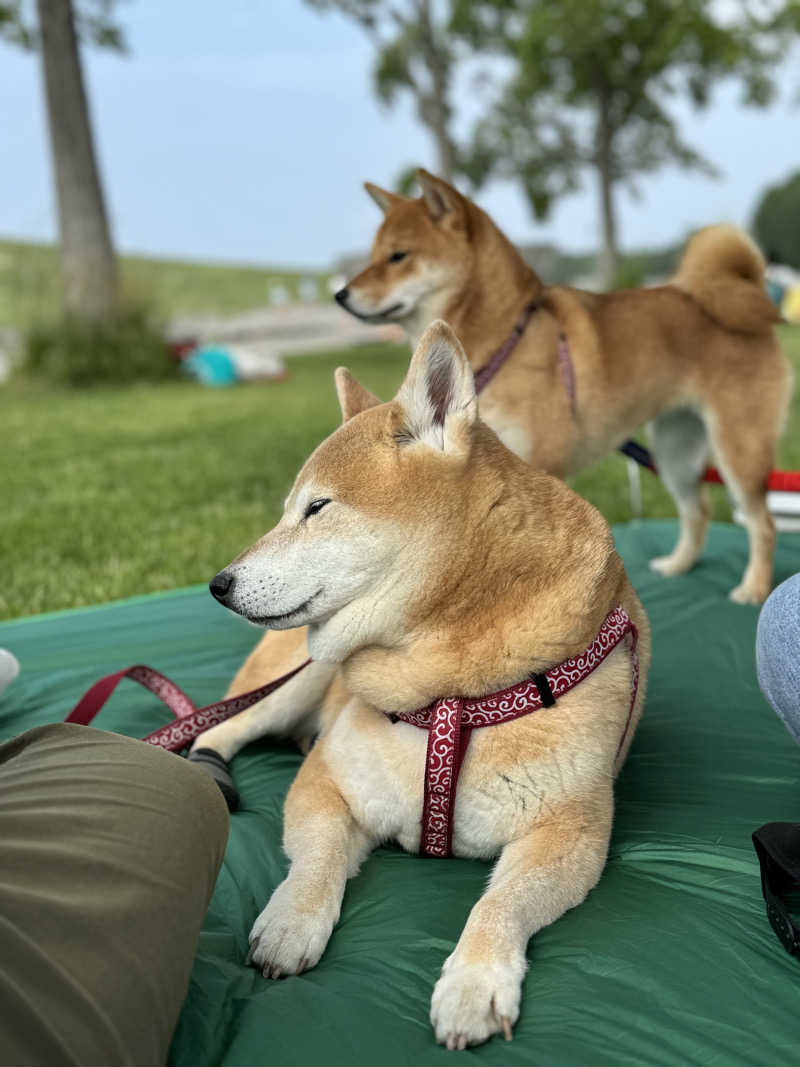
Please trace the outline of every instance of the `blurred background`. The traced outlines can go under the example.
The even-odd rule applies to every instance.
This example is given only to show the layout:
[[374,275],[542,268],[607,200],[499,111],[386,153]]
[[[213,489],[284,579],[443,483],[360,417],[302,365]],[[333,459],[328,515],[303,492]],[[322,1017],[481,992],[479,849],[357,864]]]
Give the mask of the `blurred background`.
[[[700,225],[727,220],[749,229],[769,259],[769,289],[789,323],[800,321],[800,0],[227,0],[226,4],[180,0],[0,0],[0,567],[0,618],[60,609],[206,580],[275,521],[288,487],[305,456],[338,422],[330,372],[344,362],[378,395],[390,396],[409,358],[400,330],[361,325],[332,304],[331,292],[364,262],[380,215],[361,187],[365,179],[412,194],[414,169],[424,165],[479,201],[545,280],[599,289],[656,284],[668,278],[687,235]],[[646,478],[632,503],[624,460],[613,456],[572,482],[613,521],[674,513],[657,479]],[[780,459],[783,467],[800,468],[800,410],[795,403]],[[800,364],[800,330],[781,327],[787,354]],[[722,489],[714,502],[718,518],[731,515]]]

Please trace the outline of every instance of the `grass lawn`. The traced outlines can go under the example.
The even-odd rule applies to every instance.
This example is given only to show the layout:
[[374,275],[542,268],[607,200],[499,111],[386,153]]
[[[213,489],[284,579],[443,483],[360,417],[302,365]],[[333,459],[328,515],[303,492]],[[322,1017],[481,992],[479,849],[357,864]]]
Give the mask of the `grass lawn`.
[[[164,317],[191,312],[232,314],[268,304],[271,289],[280,285],[293,300],[298,297],[298,287],[303,279],[316,279],[323,300],[328,275],[315,271],[305,272],[223,264],[204,264],[124,255],[120,260],[123,290],[135,303],[142,303]],[[33,321],[49,317],[58,307],[60,298],[57,254],[54,247],[21,242],[0,241],[0,326],[26,327]]]
[[[205,581],[275,523],[295,473],[314,446],[339,423],[339,414],[332,383],[332,369],[344,362],[377,396],[390,397],[407,369],[406,349],[376,345],[323,356],[299,357],[290,361],[291,376],[285,383],[214,390],[191,383],[67,392],[16,381],[0,388],[0,560],[0,619],[87,604]],[[625,461],[613,455],[576,478],[573,484],[613,522],[630,518]],[[780,458],[781,466],[800,470],[800,398],[796,395]],[[643,475],[645,515],[653,517],[674,515],[673,505],[657,479]],[[786,348],[800,369],[800,330],[785,329]],[[724,490],[714,489],[716,517],[729,515]]]

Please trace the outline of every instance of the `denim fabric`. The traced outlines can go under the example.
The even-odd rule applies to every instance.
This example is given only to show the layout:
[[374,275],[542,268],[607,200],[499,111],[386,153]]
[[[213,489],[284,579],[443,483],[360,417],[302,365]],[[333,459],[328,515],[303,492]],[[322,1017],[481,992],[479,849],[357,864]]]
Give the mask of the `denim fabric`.
[[756,655],[759,684],[763,692],[795,740],[800,744],[800,572],[785,581],[774,590],[765,603],[759,618],[756,641]]

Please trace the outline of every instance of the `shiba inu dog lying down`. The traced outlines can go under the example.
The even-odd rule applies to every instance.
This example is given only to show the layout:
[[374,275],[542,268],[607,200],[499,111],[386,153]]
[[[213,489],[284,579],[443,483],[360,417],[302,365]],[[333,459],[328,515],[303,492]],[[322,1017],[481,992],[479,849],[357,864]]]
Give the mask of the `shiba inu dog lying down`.
[[510,355],[480,396],[480,415],[512,451],[539,468],[562,477],[574,473],[618,447],[645,422],[652,421],[652,447],[659,472],[675,500],[680,518],[680,536],[672,554],[651,563],[663,575],[682,574],[693,566],[702,548],[710,510],[699,480],[711,453],[745,516],[751,555],[742,582],[730,594],[738,602],[762,602],[771,588],[775,529],[766,505],[766,478],[773,464],[791,387],[789,364],[781,352],[773,327],[781,316],[764,291],[764,259],[747,235],[728,225],[703,229],[690,240],[676,275],[667,286],[602,294],[543,284],[488,216],[451,186],[419,170],[422,198],[409,200],[367,183],[367,190],[386,215],[373,244],[370,265],[336,294],[341,305],[364,321],[402,323],[413,344],[431,320],[445,318],[464,345],[474,370],[485,367],[504,344],[519,336]]
[[649,624],[600,514],[557,479],[525,464],[479,419],[472,371],[451,329],[437,322],[423,336],[395,401],[381,404],[342,369],[336,373],[344,424],[317,448],[298,475],[279,524],[212,580],[212,591],[228,608],[279,633],[266,635],[241,669],[229,693],[241,692],[306,659],[306,643],[314,662],[277,693],[199,737],[194,748],[212,749],[227,761],[247,742],[264,734],[319,738],[300,769],[286,799],[284,841],[291,869],[251,928],[251,960],[270,978],[296,974],[318,963],[337,921],[347,880],[376,845],[393,839],[407,850],[499,860],[433,990],[431,1017],[437,1041],[460,1049],[510,1029],[517,1019],[529,937],[583,900],[603,871],[612,822],[614,777],[625,757],[642,708],[650,653]]

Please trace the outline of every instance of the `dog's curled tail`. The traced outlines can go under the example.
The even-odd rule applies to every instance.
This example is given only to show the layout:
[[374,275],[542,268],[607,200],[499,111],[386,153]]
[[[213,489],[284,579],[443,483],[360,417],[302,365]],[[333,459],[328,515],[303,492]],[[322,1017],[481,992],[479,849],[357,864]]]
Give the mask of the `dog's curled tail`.
[[746,233],[731,225],[723,224],[702,228],[690,238],[672,284],[685,291],[713,318],[725,328],[746,333],[762,333],[782,320],[780,313],[765,291],[765,260],[757,246]]

